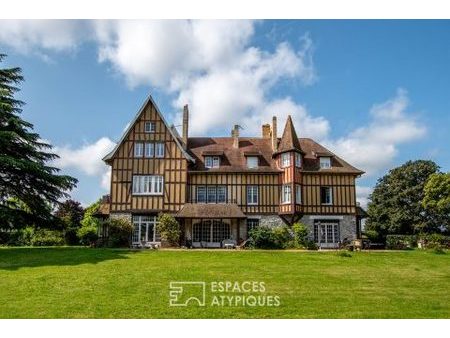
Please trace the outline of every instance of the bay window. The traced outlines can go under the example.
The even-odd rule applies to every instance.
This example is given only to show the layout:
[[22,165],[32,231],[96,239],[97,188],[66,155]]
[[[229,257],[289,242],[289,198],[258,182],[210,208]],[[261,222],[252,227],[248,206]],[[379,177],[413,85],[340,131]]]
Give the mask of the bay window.
[[302,203],[302,199],[301,197],[302,193],[301,189],[301,185],[296,185],[296,204],[300,204]]
[[287,184],[282,186],[282,202],[283,204],[287,204],[291,203],[291,185],[287,185]]
[[284,167],[289,167],[290,165],[290,153],[283,153],[281,156],[281,167],[286,168]]

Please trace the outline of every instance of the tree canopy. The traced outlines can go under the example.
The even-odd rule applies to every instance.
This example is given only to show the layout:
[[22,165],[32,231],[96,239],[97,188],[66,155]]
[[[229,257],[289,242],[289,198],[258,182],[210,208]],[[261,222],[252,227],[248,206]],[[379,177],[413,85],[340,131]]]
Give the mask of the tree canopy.
[[[60,199],[68,197],[68,192],[76,186],[77,180],[72,177],[59,174],[59,169],[48,164],[53,160],[59,157],[51,151],[52,146],[41,139],[38,133],[34,132],[32,124],[24,120],[20,116],[24,102],[16,99],[15,94],[19,91],[18,87],[23,80],[21,69],[17,67],[13,68],[0,68],[0,227],[20,228],[30,223],[45,226],[53,217],[47,205],[57,205]],[[19,201],[27,208],[18,208],[15,201]],[[5,55],[0,53],[0,64],[4,61]]]
[[431,175],[425,185],[424,190],[424,197],[422,203],[423,207],[428,211],[437,213],[442,215],[445,219],[445,224],[448,226],[450,222],[450,173],[437,173]]
[[433,161],[418,160],[416,161],[409,161],[399,167],[390,170],[388,174],[379,179],[372,193],[369,198],[370,202],[368,206],[368,219],[366,223],[366,230],[376,231],[380,237],[380,239],[384,239],[387,234],[412,234],[422,232],[436,232],[443,221],[441,215],[434,212],[431,212],[423,207],[422,202],[424,195],[424,187],[430,176],[438,172],[439,168]]

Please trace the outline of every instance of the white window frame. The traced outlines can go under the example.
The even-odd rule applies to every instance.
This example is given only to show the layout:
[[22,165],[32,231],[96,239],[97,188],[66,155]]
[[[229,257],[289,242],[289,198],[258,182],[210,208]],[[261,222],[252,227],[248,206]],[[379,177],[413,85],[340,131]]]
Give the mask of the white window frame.
[[323,169],[330,169],[331,167],[331,157],[323,156],[324,157],[320,157],[319,162],[320,160],[320,168]]
[[134,157],[143,157],[144,155],[144,143],[142,142],[135,142],[134,145]]
[[[135,244],[146,242],[159,243],[161,240],[159,232],[157,230],[157,216],[138,215],[134,215],[132,218],[133,228],[132,243]],[[144,241],[141,240],[142,237],[144,237]]]
[[258,168],[259,164],[259,158],[256,156],[248,156],[246,161],[247,163],[247,168],[251,169]]
[[164,177],[159,175],[134,175],[132,181],[132,195],[163,195],[164,187]]
[[290,184],[285,184],[283,185],[282,186],[282,204],[290,204],[292,200],[292,189]]
[[[206,186],[202,185],[203,186],[197,186],[196,189],[196,203],[206,203],[207,201],[207,193]],[[201,202],[198,195],[203,194],[204,196],[203,200]]]
[[205,156],[205,168],[219,168],[220,166],[220,157],[218,156]]
[[259,195],[258,186],[256,185],[251,185],[247,186],[247,205],[258,205],[259,203]]
[[207,188],[207,200],[206,198],[207,203],[212,204],[218,203],[217,202],[217,186],[213,185],[208,185]]
[[144,132],[147,133],[155,133],[156,131],[156,122],[150,121],[146,121],[144,125]]
[[149,158],[153,158],[155,155],[155,147],[154,143],[150,142],[146,142],[144,146],[144,157]]
[[300,153],[295,153],[295,166],[299,168],[302,166],[302,157]]
[[[217,185],[216,192],[216,203],[226,203],[227,201],[227,187],[224,185]],[[221,197],[219,200],[219,196],[224,198],[223,199],[222,201]]]
[[[332,187],[328,186],[322,186],[320,189],[320,200],[322,205],[333,205],[333,192]],[[328,190],[325,190],[329,192],[328,196],[329,198],[329,202],[322,202],[322,189],[326,189]],[[327,199],[326,197],[325,199]]]
[[155,152],[155,158],[164,158],[165,154],[165,144],[162,142],[156,142],[155,145],[155,149],[154,154]]
[[302,204],[302,186],[298,184],[296,186],[295,184],[296,194],[296,204]]
[[281,167],[284,168],[289,167],[291,164],[291,158],[290,153],[282,153],[281,156]]

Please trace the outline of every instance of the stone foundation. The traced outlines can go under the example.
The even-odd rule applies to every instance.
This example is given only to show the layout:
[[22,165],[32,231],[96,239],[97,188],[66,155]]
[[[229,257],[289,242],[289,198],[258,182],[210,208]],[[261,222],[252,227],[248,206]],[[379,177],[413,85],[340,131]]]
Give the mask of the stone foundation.
[[130,222],[132,222],[132,214],[130,213],[111,213],[110,216],[111,219],[125,219]]
[[339,221],[339,227],[340,241],[343,241],[345,239],[351,240],[357,238],[356,229],[356,217],[353,215],[304,215],[299,221],[307,226],[309,231],[311,241],[314,237],[314,222],[319,220],[330,221]]

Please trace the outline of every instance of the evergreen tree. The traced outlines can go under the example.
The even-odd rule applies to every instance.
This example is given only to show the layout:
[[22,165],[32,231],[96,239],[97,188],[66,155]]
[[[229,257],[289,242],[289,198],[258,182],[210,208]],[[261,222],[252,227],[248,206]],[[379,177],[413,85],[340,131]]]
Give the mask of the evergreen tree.
[[[13,68],[0,68],[0,228],[19,228],[31,224],[45,226],[54,219],[47,205],[56,205],[61,198],[68,197],[67,192],[76,186],[77,180],[72,177],[58,174],[60,170],[47,164],[59,156],[50,152],[52,146],[41,140],[39,134],[33,132],[33,125],[20,117],[24,103],[13,96],[19,90],[18,86],[23,80],[21,69],[17,67]],[[0,65],[6,56],[0,53]],[[19,208],[17,202],[27,206]]]
[[366,223],[366,230],[375,231],[379,236],[379,240],[384,240],[386,235],[391,234],[411,234],[423,232],[436,232],[443,221],[438,214],[428,211],[423,207],[422,202],[424,195],[424,187],[429,177],[438,171],[439,167],[432,161],[418,160],[416,161],[409,161],[399,167],[390,170],[388,174],[379,179],[372,193],[369,198],[370,202],[368,206],[368,219]]

